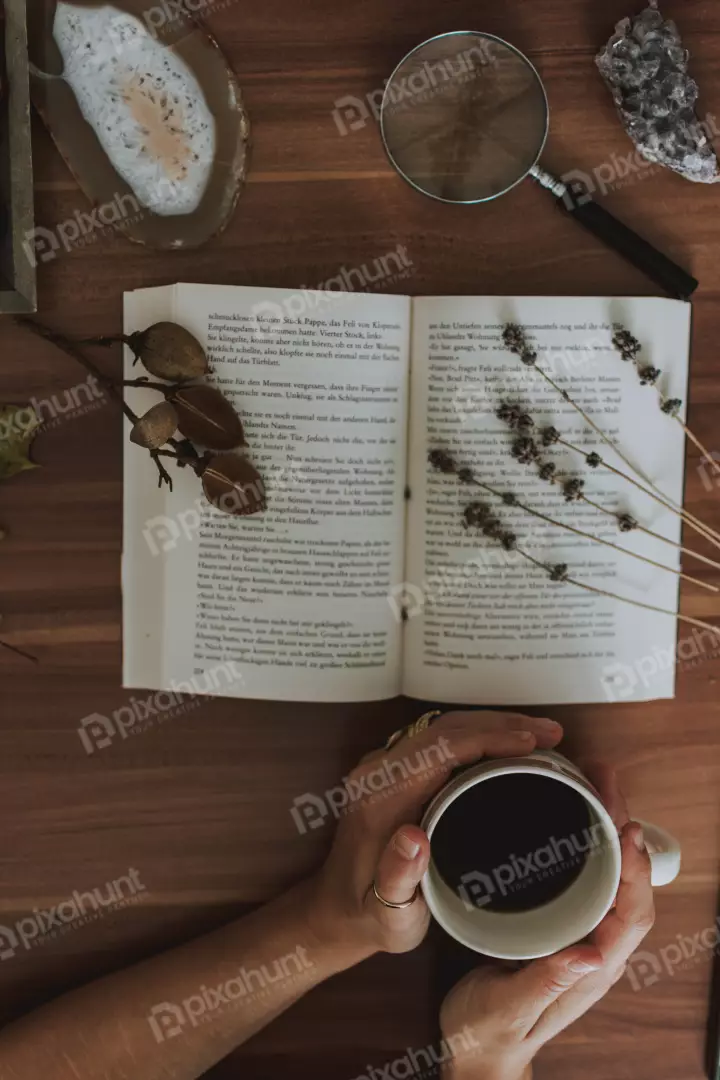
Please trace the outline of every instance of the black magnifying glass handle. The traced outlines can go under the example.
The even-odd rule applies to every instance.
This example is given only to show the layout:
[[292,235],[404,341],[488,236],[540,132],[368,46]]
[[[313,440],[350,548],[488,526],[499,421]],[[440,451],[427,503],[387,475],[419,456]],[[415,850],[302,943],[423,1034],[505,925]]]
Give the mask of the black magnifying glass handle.
[[679,299],[687,300],[698,287],[699,282],[674,262],[595,202],[582,184],[578,182],[567,184],[536,166],[531,171],[530,176],[557,197],[559,207],[569,213],[584,227],[638,268],[670,295]]

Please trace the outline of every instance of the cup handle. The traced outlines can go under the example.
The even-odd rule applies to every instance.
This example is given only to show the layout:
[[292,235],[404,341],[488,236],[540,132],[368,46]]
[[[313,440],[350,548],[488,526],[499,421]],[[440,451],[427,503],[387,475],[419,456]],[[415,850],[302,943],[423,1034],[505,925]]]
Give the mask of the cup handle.
[[681,849],[679,841],[665,830],[658,826],[635,818],[643,827],[646,845],[650,856],[652,869],[652,887],[661,887],[669,884],[677,878],[681,867]]

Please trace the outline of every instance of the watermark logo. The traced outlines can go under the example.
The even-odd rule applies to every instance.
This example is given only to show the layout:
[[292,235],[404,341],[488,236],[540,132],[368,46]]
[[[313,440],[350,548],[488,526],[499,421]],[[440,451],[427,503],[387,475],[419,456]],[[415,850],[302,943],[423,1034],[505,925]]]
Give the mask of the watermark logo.
[[200,698],[205,695],[216,695],[231,686],[235,688],[243,685],[244,676],[238,665],[233,661],[221,664],[201,674],[196,674],[189,681],[172,682],[170,690],[157,691],[144,699],[131,697],[129,703],[114,711],[110,716],[94,713],[83,718],[77,730],[85,752],[90,755],[108,747],[118,738],[124,740],[169,720],[185,714],[200,704]]
[[46,431],[57,426],[64,420],[75,418],[95,410],[107,403],[107,398],[95,375],[89,375],[87,379],[73,387],[43,399],[33,397],[27,406],[14,410],[4,416],[0,415],[0,444],[21,439],[40,426]]
[[354,811],[364,800],[369,803],[392,796],[412,785],[414,778],[420,776],[424,779],[438,772],[444,775],[455,760],[447,739],[440,737],[435,743],[425,749],[397,760],[384,758],[371,770],[356,776],[343,778],[342,785],[327,790],[321,795],[307,793],[295,798],[290,812],[298,833],[302,835],[322,827],[331,816],[335,820]]
[[166,31],[181,27],[199,16],[204,17],[209,13],[226,9],[234,4],[237,0],[162,0],[138,13],[143,22],[142,26],[126,15],[118,16],[112,21],[110,36],[114,50],[118,54],[135,44],[143,37],[149,36],[157,40]]
[[201,533],[202,528],[216,519],[218,512],[233,514],[239,513],[267,496],[275,499],[281,495],[306,490],[308,482],[312,482],[312,474],[307,471],[301,459],[288,458],[283,465],[267,464],[263,466],[263,478],[228,491],[218,500],[218,506],[212,505],[203,497],[196,498],[189,508],[174,515],[159,515],[146,520],[143,527],[143,537],[151,554],[156,556],[173,552],[185,541],[190,542]]
[[494,868],[490,874],[474,871],[462,875],[458,893],[467,911],[488,907],[498,895],[503,898],[521,892],[542,880],[546,880],[573,866],[579,866],[606,846],[607,839],[604,827],[601,823],[596,823],[577,835],[559,839],[550,836],[547,844],[523,856],[511,855],[509,861]]
[[216,509],[226,514],[240,514],[265,499],[267,491],[263,480],[259,480],[235,486],[220,497],[216,507],[211,507],[204,498],[197,498],[191,507],[179,512],[176,516],[160,515],[146,520],[143,530],[143,536],[153,556],[174,551],[183,540],[192,540],[199,532],[203,524],[210,520]]
[[423,614],[425,610],[439,603],[443,598],[457,596],[459,592],[465,593],[469,585],[480,575],[518,565],[522,557],[515,551],[506,551],[500,548],[487,548],[463,563],[452,563],[438,566],[434,573],[429,575],[419,583],[403,582],[392,587],[386,597],[396,622],[404,622]]
[[104,912],[121,908],[137,901],[147,890],[140,880],[138,871],[131,867],[126,874],[89,892],[74,891],[72,895],[53,907],[46,909],[33,909],[32,915],[20,919],[12,926],[0,925],[0,961],[6,961],[16,956],[19,951],[32,949],[101,917]]
[[372,263],[349,269],[343,266],[336,275],[321,283],[313,291],[304,286],[281,302],[265,301],[255,304],[251,310],[253,335],[261,341],[273,340],[278,333],[287,323],[296,324],[301,321],[308,327],[320,328],[324,326],[324,322],[305,317],[312,314],[319,314],[336,304],[350,293],[373,291],[381,285],[386,288],[392,284],[409,277],[414,267],[406,247],[400,243],[397,248],[375,259]]
[[641,950],[634,954],[628,965],[627,976],[634,991],[637,992],[657,984],[666,976],[673,978],[678,971],[687,970],[693,966],[706,960],[709,954],[715,952],[720,944],[720,916],[713,925],[698,932],[691,937],[677,935],[675,941],[656,952]]
[[720,652],[720,627],[716,634],[711,631],[694,628],[689,636],[679,640],[675,647],[666,649],[656,648],[630,665],[619,662],[607,665],[602,669],[601,682],[607,701],[614,702],[631,699],[640,685],[646,692],[650,688],[654,679],[659,675],[671,670],[682,662],[684,667],[693,666],[704,660],[716,659]]
[[[629,186],[641,179],[656,174],[663,166],[659,163],[648,159],[639,150],[635,149],[624,155],[612,154],[610,159],[597,166],[590,172],[574,169],[562,175],[561,179],[568,189],[563,198],[569,209],[584,205],[591,201],[592,195],[599,192],[602,197],[609,192]],[[715,116],[709,112],[704,120],[690,125],[691,135],[701,145],[720,135],[720,131]]]
[[421,1048],[407,1047],[403,1054],[379,1067],[368,1065],[363,1073],[354,1080],[407,1080],[411,1078],[422,1080],[426,1077],[437,1077],[439,1073],[438,1066],[460,1061],[463,1058],[477,1054],[481,1047],[471,1028],[466,1025],[461,1031],[443,1040],[436,1046],[432,1044]]
[[195,1028],[216,1018],[220,1012],[236,1007],[239,1002],[246,1004],[251,1000],[268,995],[274,985],[303,978],[315,966],[307,955],[307,949],[298,945],[294,951],[274,961],[271,965],[265,963],[258,968],[241,968],[237,975],[213,987],[202,985],[197,992],[179,1003],[163,1002],[153,1006],[147,1018],[155,1040],[159,1044],[181,1035],[187,1027]]
[[48,263],[64,252],[68,253],[74,248],[83,247],[95,242],[106,229],[139,220],[143,212],[138,200],[132,193],[118,194],[110,201],[87,212],[76,210],[72,216],[52,229],[40,226],[26,232],[22,247],[32,267],[37,267],[38,263]]
[[[468,379],[453,390],[452,409],[462,424],[479,421],[486,422],[494,417],[497,403],[492,400],[496,382],[501,383],[504,394],[520,394],[529,390],[536,379],[533,370],[523,365],[503,369],[501,377],[492,376],[482,379]],[[575,345],[557,349],[547,349],[539,352],[538,363],[547,374],[555,380],[576,375],[592,363],[599,350],[607,349],[609,337],[595,336]],[[484,337],[480,332],[468,331],[465,336],[470,344]]]
[[383,86],[360,97],[347,95],[336,100],[331,114],[338,133],[343,137],[355,131],[362,130],[370,121],[379,122],[383,103],[386,97],[389,105],[401,110],[427,103],[453,86],[471,81],[477,77],[479,71],[495,63],[495,56],[490,42],[482,42],[443,60],[432,63],[426,61],[407,77],[384,81]]

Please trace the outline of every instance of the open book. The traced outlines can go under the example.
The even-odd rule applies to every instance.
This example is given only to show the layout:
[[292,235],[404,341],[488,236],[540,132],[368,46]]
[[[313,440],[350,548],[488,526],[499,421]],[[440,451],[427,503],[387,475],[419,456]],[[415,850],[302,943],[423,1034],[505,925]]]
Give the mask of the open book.
[[[681,426],[659,411],[654,389],[641,386],[632,364],[624,364],[611,345],[612,324],[621,322],[643,343],[648,360],[663,371],[662,393],[686,399],[691,308],[682,302],[649,298],[419,298],[347,292],[324,293],[183,284],[125,295],[126,334],[166,319],[181,323],[207,347],[215,382],[234,403],[244,422],[250,457],[264,477],[269,509],[253,517],[230,517],[206,503],[195,474],[172,467],[174,490],[158,489],[156,471],[146,452],[126,440],[124,500],[124,686],[176,690],[230,663],[238,678],[206,685],[224,696],[311,701],[370,701],[400,695],[450,703],[522,705],[673,697],[677,620],[551,580],[541,570],[463,526],[463,510],[471,500],[488,501],[538,561],[567,563],[574,579],[676,613],[678,606],[678,576],[541,521],[429,468],[429,450],[446,449],[477,475],[549,516],[678,569],[678,548],[637,530],[621,535],[615,517],[563,499],[563,493],[511,458],[511,435],[494,414],[501,401],[522,402],[540,423],[552,423],[571,441],[625,468],[572,407],[501,345],[502,326],[511,320],[528,328],[541,364],[674,502],[683,501],[684,435]],[[677,544],[680,519],[625,481],[563,449],[552,455],[561,471],[585,477],[587,494],[608,509],[631,512],[641,524]],[[140,413],[158,400],[156,393],[132,388],[127,401]],[[138,376],[127,355],[128,377]]]

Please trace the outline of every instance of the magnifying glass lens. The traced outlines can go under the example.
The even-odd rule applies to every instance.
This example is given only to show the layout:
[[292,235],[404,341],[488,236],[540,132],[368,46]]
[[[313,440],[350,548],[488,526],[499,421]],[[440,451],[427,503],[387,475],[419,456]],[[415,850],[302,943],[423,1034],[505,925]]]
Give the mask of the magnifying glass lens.
[[387,84],[382,109],[382,129],[388,156],[405,179],[425,194],[445,201],[464,203],[479,202],[498,197],[525,177],[539,158],[548,132],[548,102],[537,72],[522,54],[498,39],[475,33],[447,34],[424,43],[404,59]]

